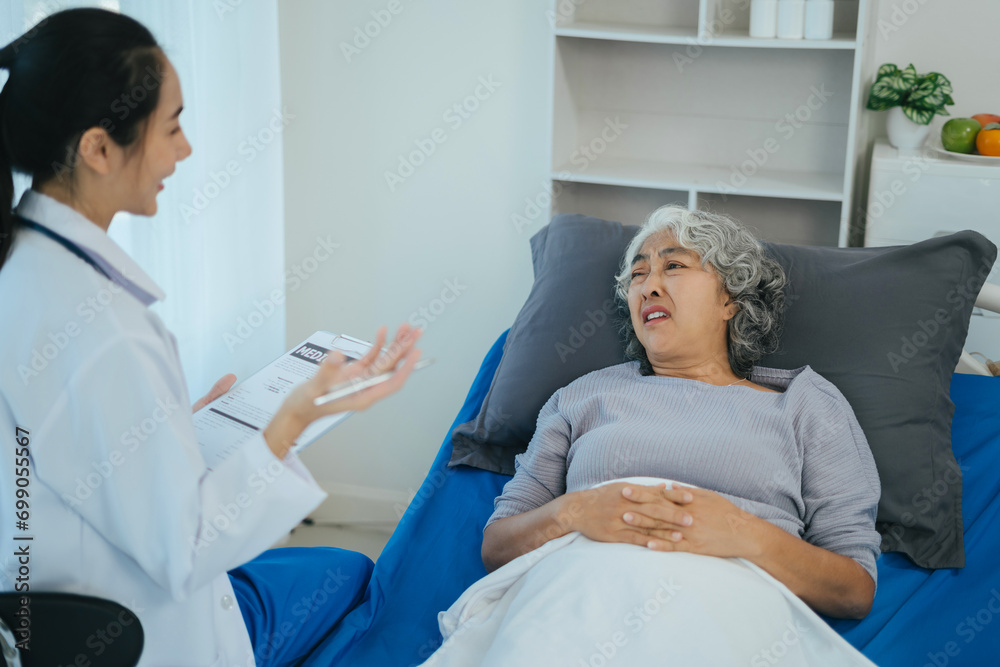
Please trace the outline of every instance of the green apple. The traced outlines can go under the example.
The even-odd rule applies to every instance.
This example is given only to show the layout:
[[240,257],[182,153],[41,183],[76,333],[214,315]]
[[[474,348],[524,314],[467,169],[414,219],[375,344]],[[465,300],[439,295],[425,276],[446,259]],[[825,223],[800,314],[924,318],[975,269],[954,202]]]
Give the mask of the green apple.
[[982,127],[977,120],[970,118],[954,118],[947,121],[942,128],[941,133],[942,144],[946,150],[959,153],[972,153],[976,146],[976,137]]

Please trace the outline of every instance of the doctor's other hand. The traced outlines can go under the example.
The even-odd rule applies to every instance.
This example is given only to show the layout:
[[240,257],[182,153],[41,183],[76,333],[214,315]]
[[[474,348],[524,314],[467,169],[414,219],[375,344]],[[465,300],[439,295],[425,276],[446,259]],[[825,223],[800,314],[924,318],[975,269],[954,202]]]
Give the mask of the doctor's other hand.
[[[386,327],[380,328],[370,351],[360,359],[350,362],[340,353],[331,353],[322,363],[314,376],[293,389],[263,432],[264,438],[272,452],[280,459],[284,458],[295,441],[306,427],[319,418],[342,412],[363,410],[400,389],[408,378],[420,356],[420,351],[414,347],[423,332],[404,323],[398,328],[394,341],[385,352],[381,352],[386,339]],[[313,401],[324,395],[334,386],[354,380],[361,380],[395,370],[391,379],[344,398],[318,406]]]
[[196,412],[209,403],[213,401],[217,398],[223,395],[231,389],[237,378],[231,373],[224,376],[214,384],[207,394],[193,404],[192,409],[192,413]]

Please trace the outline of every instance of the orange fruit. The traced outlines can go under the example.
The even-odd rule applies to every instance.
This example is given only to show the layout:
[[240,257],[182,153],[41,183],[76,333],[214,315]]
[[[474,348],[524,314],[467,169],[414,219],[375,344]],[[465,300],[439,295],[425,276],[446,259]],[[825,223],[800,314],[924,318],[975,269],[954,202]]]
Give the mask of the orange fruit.
[[994,114],[984,113],[976,114],[970,117],[976,120],[984,127],[990,123],[1000,123],[1000,115]]
[[978,134],[976,138],[976,148],[981,155],[989,156],[1000,157],[1000,124],[992,123],[982,129]]

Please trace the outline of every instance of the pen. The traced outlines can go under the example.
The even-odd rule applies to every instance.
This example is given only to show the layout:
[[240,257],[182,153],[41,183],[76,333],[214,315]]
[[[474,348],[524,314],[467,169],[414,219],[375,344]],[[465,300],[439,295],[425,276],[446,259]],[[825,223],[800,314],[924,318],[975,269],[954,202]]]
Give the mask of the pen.
[[[384,382],[388,380],[394,375],[395,371],[390,371],[367,379],[350,381],[334,386],[324,395],[315,399],[313,404],[317,406],[349,396],[368,388]],[[426,367],[434,362],[434,358],[426,358],[418,361],[414,367],[415,371]]]

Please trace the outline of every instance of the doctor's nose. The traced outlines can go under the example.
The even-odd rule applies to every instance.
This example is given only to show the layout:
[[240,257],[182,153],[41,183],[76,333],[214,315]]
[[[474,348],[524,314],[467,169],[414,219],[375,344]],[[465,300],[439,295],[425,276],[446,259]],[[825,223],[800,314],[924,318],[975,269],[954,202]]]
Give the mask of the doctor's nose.
[[178,162],[182,161],[186,159],[191,155],[193,151],[192,147],[186,137],[182,132],[182,144],[178,152],[178,156],[177,160]]

